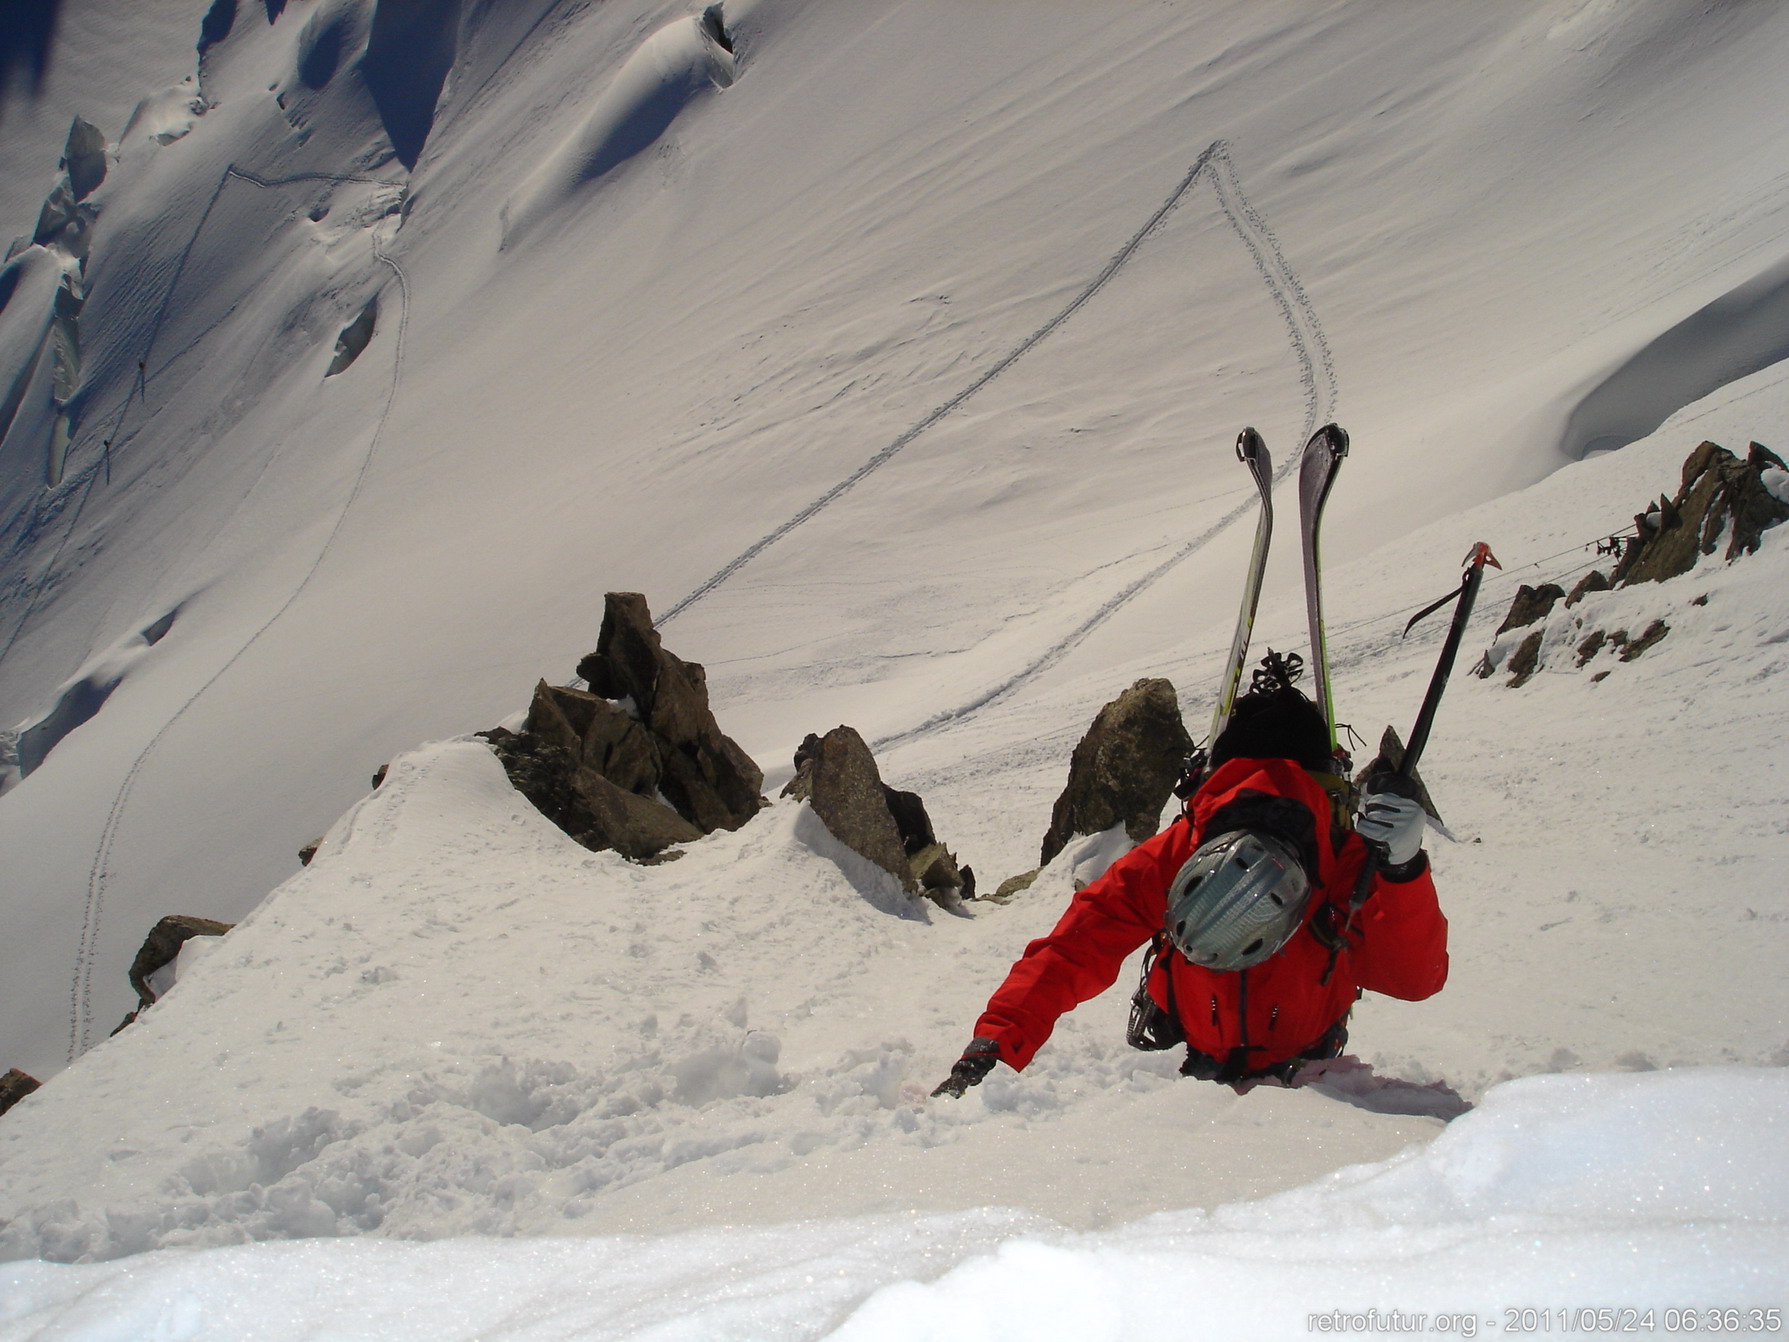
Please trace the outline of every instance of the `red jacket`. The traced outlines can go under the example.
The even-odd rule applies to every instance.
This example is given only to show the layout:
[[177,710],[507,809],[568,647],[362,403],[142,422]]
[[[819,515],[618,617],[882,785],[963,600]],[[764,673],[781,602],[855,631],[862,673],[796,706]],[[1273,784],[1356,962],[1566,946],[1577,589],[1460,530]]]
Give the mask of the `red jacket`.
[[1365,843],[1351,831],[1334,831],[1328,794],[1303,768],[1288,760],[1234,759],[1217,769],[1190,800],[1189,814],[1132,851],[1076,895],[1051,934],[1030,944],[988,1003],[974,1034],[998,1042],[1001,1058],[1015,1068],[1024,1068],[1050,1035],[1059,1016],[1112,986],[1128,955],[1164,929],[1167,887],[1203,839],[1214,813],[1229,811],[1213,834],[1232,828],[1234,817],[1252,807],[1277,807],[1280,818],[1301,823],[1307,815],[1315,889],[1303,925],[1277,954],[1245,972],[1216,972],[1193,965],[1171,950],[1157,959],[1148,988],[1157,1005],[1176,1010],[1190,1047],[1221,1060],[1243,1047],[1251,1070],[1298,1057],[1347,1014],[1362,988],[1413,1001],[1439,992],[1447,976],[1446,926],[1425,861],[1417,876],[1398,884],[1378,875],[1328,983],[1321,982],[1331,954],[1310,931],[1309,922],[1326,902],[1345,908],[1366,855]]

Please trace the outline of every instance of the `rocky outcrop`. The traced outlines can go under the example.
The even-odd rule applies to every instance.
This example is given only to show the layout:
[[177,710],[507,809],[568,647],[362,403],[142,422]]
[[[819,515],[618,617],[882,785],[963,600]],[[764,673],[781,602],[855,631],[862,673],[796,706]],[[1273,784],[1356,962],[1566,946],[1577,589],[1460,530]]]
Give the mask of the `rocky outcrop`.
[[1784,470],[1784,463],[1775,453],[1753,441],[1745,461],[1713,442],[1704,441],[1685,459],[1678,493],[1635,516],[1637,541],[1628,547],[1611,578],[1615,586],[1665,580],[1690,570],[1701,556],[1714,553],[1726,536],[1725,558],[1728,562],[1758,549],[1763,531],[1789,519],[1789,506],[1769,489],[1763,478],[1765,470]]
[[709,705],[704,669],[666,652],[640,594],[609,593],[597,649],[577,667],[589,689],[538,684],[520,733],[497,728],[485,733],[514,784],[539,810],[576,841],[593,850],[614,850],[640,863],[663,859],[668,849],[719,829],[736,829],[763,807],[761,769],[718,727]]
[[72,121],[60,165],[62,172],[42,207],[31,240],[38,245],[59,245],[77,259],[85,258],[88,251],[88,235],[97,210],[85,203],[88,196],[103,182],[107,172],[106,142],[102,131],[77,115]]
[[870,748],[852,727],[840,725],[822,737],[809,734],[795,754],[796,773],[782,795],[806,801],[836,840],[894,877],[909,894],[925,894],[935,899],[970,898],[975,892],[973,872],[938,841],[922,800],[916,793],[895,790],[883,782]]
[[138,997],[139,1007],[126,1015],[112,1033],[117,1034],[157,1001],[171,985],[171,979],[159,973],[174,964],[186,942],[196,937],[216,937],[226,935],[235,925],[191,915],[168,915],[159,920],[151,930],[127,971],[128,978]]
[[19,1069],[13,1067],[0,1077],[0,1115],[2,1115],[26,1096],[40,1088],[41,1083],[33,1077]]
[[1071,757],[1068,782],[1053,808],[1051,823],[1041,845],[1040,863],[1046,865],[1077,835],[1099,834],[1122,822],[1132,841],[1142,842],[1158,830],[1161,814],[1194,744],[1182,721],[1175,689],[1166,679],[1141,679],[1101,709]]
[[1526,627],[1547,616],[1557,602],[1565,596],[1563,589],[1556,584],[1546,583],[1537,586],[1521,585],[1503,622],[1495,632],[1500,635],[1512,629]]
[[597,651],[579,663],[577,671],[596,696],[633,705],[633,712],[660,750],[660,788],[677,812],[705,832],[738,829],[764,805],[762,771],[731,739],[722,734],[709,707],[706,674],[701,664],[683,661],[663,649],[643,596],[631,593],[609,593]]
[[[1564,596],[1559,585],[1521,586],[1491,645],[1474,669],[1482,679],[1505,671],[1510,688],[1522,686],[1564,650],[1571,655],[1571,669],[1582,668],[1605,648],[1616,648],[1621,662],[1633,661],[1671,633],[1666,619],[1653,617],[1637,637],[1624,628],[1608,629],[1581,613],[1565,616],[1563,625],[1554,615],[1563,594],[1563,611],[1571,611],[1596,594],[1666,581],[1691,571],[1700,559],[1723,547],[1727,563],[1758,549],[1764,531],[1789,519],[1789,471],[1775,453],[1753,441],[1744,461],[1713,442],[1703,441],[1685,459],[1676,495],[1663,496],[1635,517],[1633,534],[1610,538],[1598,544],[1598,552],[1619,555],[1611,574],[1592,568]],[[1602,669],[1591,678],[1599,681],[1609,673]],[[1689,604],[1705,604],[1706,594]],[[1558,638],[1547,636],[1558,624]]]
[[1611,590],[1612,584],[1609,578],[1599,569],[1593,569],[1580,579],[1565,599],[1565,607],[1569,609],[1580,601],[1586,596],[1596,592]]
[[1511,656],[1506,669],[1510,672],[1511,678],[1508,683],[1510,687],[1518,687],[1526,683],[1540,668],[1540,654],[1544,639],[1544,630],[1535,630],[1525,636]]
[[226,935],[235,925],[205,918],[187,915],[169,915],[160,919],[150,932],[128,970],[129,981],[137,993],[141,1008],[151,1006],[160,995],[151,981],[151,976],[175,961],[185,943],[194,937],[214,937]]
[[1652,620],[1638,637],[1631,637],[1625,629],[1608,632],[1598,629],[1585,638],[1577,647],[1576,667],[1581,667],[1594,658],[1605,647],[1616,649],[1620,661],[1627,662],[1635,660],[1663,639],[1670,631],[1668,624],[1662,619]]

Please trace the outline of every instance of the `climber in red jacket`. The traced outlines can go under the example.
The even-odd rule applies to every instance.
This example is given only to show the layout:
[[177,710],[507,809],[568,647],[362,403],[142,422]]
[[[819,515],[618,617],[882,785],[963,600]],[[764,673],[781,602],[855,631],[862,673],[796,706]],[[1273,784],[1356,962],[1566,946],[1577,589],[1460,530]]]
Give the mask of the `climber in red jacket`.
[[[1298,668],[1271,654],[1211,751],[1209,771],[1175,823],[1113,864],[1103,876],[1078,892],[1051,934],[1029,944],[976,1023],[974,1040],[934,1094],[960,1096],[1001,1061],[1022,1070],[1045,1042],[1060,1015],[1109,988],[1131,951],[1154,942],[1132,1013],[1131,1043],[1148,1049],[1188,1044],[1183,1075],[1232,1084],[1293,1077],[1305,1063],[1341,1053],[1350,1009],[1363,989],[1416,1001],[1438,992],[1447,977],[1446,927],[1422,847],[1423,811],[1388,771],[1370,778],[1351,829],[1319,776],[1334,787],[1328,728],[1313,704],[1291,685]],[[1370,858],[1376,867],[1355,903],[1358,878]]]

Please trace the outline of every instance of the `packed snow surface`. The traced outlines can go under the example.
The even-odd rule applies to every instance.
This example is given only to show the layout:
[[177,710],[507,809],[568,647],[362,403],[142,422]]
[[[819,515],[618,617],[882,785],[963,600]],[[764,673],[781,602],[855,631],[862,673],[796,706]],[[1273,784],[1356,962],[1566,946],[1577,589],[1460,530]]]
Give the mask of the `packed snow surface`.
[[338,1338],[404,1340],[603,1338],[890,1340],[964,1338],[1060,1342],[1176,1336],[1294,1337],[1322,1332],[1469,1337],[1526,1332],[1598,1333],[1598,1310],[1637,1333],[1714,1331],[1779,1334],[1789,1198],[1789,1075],[1780,1070],[1711,1069],[1624,1077],[1535,1077],[1505,1084],[1433,1142],[1378,1165],[1349,1167],[1312,1186],[1212,1213],[1171,1210],[1113,1230],[1073,1233],[1015,1212],[919,1213],[579,1241],[458,1239],[424,1246],[352,1241],[156,1253],[121,1264],[68,1269],[29,1264],[8,1271],[1,1320],[11,1337]]
[[[1789,1298],[1788,758],[1789,541],[1555,612],[1533,681],[1467,675],[1520,582],[1575,582],[1702,440],[1789,447],[1787,8],[1750,3],[1188,3],[669,3],[62,0],[50,45],[3,36],[4,229],[27,234],[0,269],[0,776],[0,1061],[49,1081],[0,1120],[0,1338],[994,1338],[1592,1333],[1605,1307],[1659,1332],[1780,1333]],[[1361,1001],[1348,1056],[1291,1088],[1202,1086],[1121,1040],[1131,976],[1068,1018],[1025,1074],[1001,1069],[959,1102],[930,1099],[1004,968],[1125,843],[1089,835],[1009,904],[912,902],[790,800],[653,868],[577,848],[513,790],[476,731],[507,719],[593,646],[605,589],[645,592],[672,651],[704,663],[719,719],[781,786],[801,737],[849,721],[988,889],[1032,867],[1072,746],[1099,707],[1140,676],[1169,676],[1197,734],[1230,633],[1253,502],[1230,444],[1254,423],[1286,472],[1306,433],[1334,417],[1354,434],[1326,533],[1334,680],[1343,715],[1367,742],[1414,717],[1446,622],[1398,634],[1479,539],[1499,555],[1422,769],[1447,826],[1428,840],[1452,939],[1450,985],[1430,1002]],[[166,996],[119,1036],[135,948],[168,912],[240,924],[181,958]],[[111,139],[107,175],[61,240],[29,241],[73,114]],[[1289,489],[1254,644],[1304,652]],[[1586,635],[1670,625],[1640,659],[1576,659]]]

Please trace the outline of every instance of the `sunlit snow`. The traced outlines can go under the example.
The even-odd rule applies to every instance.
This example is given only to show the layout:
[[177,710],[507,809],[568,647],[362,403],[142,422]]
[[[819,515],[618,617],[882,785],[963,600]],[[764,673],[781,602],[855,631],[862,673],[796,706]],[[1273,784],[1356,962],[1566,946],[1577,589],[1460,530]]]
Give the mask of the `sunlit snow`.
[[[1785,313],[1789,11],[1773,5],[1131,0],[1076,4],[460,0],[63,0],[0,40],[0,344],[0,1061],[48,1081],[0,1119],[0,1338],[1049,1339],[1606,1333],[1780,1335],[1789,1301],[1789,905],[1785,905],[1789,537],[1666,582],[1592,594],[1551,626],[1543,673],[1519,689],[1465,674],[1521,583],[1576,581],[1704,440],[1789,449]],[[1010,904],[914,902],[791,800],[650,868],[577,847],[513,790],[477,731],[508,719],[594,645],[605,590],[643,591],[673,652],[702,663],[720,720],[781,787],[802,736],[850,722],[988,890],[1032,866],[1074,743],[1100,706],[1141,676],[1169,676],[1199,728],[1229,639],[1253,501],[1230,445],[1252,423],[1287,470],[1307,432],[1333,417],[1354,435],[1325,538],[1336,698],[1364,744],[1413,718],[1444,630],[1403,621],[1452,585],[1474,541],[1499,554],[1422,769],[1447,825],[1428,839],[1451,938],[1451,982],[1429,1002],[1361,1001],[1347,1057],[1289,1088],[1205,1086],[1122,1042],[1130,978],[1068,1018],[1023,1075],[1002,1068],[960,1102],[930,1099],[1007,964],[1126,843],[1117,833],[1076,841]],[[170,912],[238,923],[158,979],[167,995],[118,1036],[136,946]],[[31,243],[74,114],[111,136],[106,178],[47,246]],[[1282,526],[1254,643],[1302,652],[1306,627],[1291,526]],[[1587,629],[1671,627],[1639,660],[1572,664]]]

